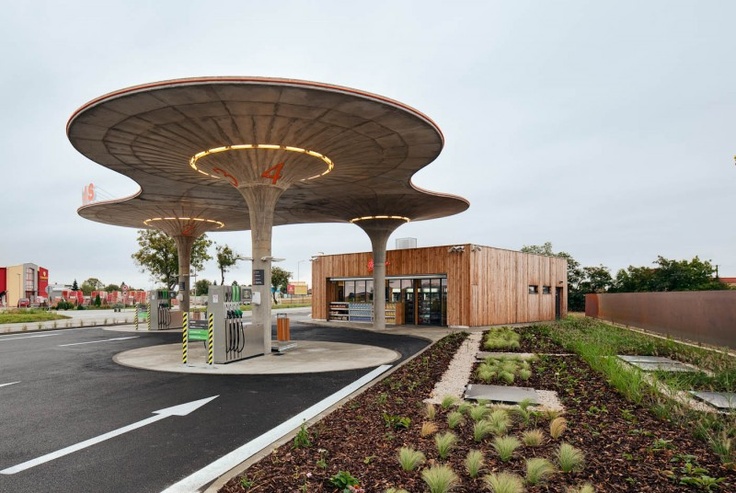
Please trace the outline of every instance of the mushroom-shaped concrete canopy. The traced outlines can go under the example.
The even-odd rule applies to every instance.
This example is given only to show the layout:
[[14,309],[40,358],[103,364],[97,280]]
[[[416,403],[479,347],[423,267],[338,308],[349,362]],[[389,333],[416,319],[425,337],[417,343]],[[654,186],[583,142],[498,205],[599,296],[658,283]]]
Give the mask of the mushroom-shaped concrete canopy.
[[[248,77],[207,77],[164,81],[123,89],[90,101],[72,115],[66,129],[72,145],[85,156],[138,182],[142,189],[132,207],[145,200],[159,201],[162,196],[176,203],[176,196],[215,205],[232,204],[240,194],[246,201],[252,235],[254,268],[266,271],[264,295],[270,286],[271,226],[282,224],[318,222],[342,222],[367,215],[379,215],[390,209],[390,215],[404,215],[413,221],[457,214],[469,206],[464,199],[420,190],[412,185],[411,176],[439,156],[444,138],[434,122],[418,111],[392,99],[348,88],[301,80]],[[254,307],[254,318],[270,326],[270,305],[265,308]],[[95,220],[94,205],[79,210],[81,215]],[[380,212],[372,208],[381,201]],[[115,224],[114,217],[103,220]]]

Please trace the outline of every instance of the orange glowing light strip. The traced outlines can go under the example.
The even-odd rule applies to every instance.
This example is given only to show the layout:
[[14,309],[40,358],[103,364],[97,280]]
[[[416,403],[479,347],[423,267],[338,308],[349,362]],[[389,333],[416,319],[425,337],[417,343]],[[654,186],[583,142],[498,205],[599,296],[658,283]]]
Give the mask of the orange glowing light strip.
[[366,216],[355,218],[350,220],[350,223],[353,223],[366,220],[389,219],[398,220],[402,220],[406,222],[410,222],[410,218],[403,216],[381,215],[376,215],[374,216]]
[[332,171],[334,167],[333,161],[323,154],[310,150],[298,147],[270,144],[236,144],[238,145],[221,146],[197,153],[190,159],[189,163],[191,168],[200,173],[213,178],[221,178],[220,176],[214,175],[200,169],[197,165],[198,160],[209,155],[227,151],[238,150],[264,149],[267,150],[282,150],[304,154],[320,159],[327,165],[327,170],[322,173],[302,180],[302,181],[311,180],[323,176]]
[[198,218],[188,217],[156,217],[154,218],[150,218],[143,221],[146,226],[150,226],[150,222],[161,221],[191,221],[204,222],[217,225],[218,229],[225,227],[223,222],[209,219]]

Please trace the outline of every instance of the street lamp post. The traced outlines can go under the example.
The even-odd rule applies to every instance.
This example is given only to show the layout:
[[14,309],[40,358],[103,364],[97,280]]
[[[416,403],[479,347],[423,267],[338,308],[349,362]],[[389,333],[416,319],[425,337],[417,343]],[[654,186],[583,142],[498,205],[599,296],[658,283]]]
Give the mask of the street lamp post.
[[300,275],[300,264],[304,262],[308,262],[308,260],[300,260],[298,261],[297,270],[297,281],[301,282]]

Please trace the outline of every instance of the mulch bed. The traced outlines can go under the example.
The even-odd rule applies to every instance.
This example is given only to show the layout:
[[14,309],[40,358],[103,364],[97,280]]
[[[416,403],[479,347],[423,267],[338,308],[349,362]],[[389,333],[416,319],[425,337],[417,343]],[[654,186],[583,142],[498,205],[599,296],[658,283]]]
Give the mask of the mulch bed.
[[[725,478],[717,491],[736,491],[736,472],[725,467],[704,443],[693,438],[691,432],[657,419],[646,410],[628,402],[576,356],[544,356],[532,365],[532,376],[523,386],[556,391],[565,407],[568,430],[556,441],[549,436],[547,417],[539,417],[526,424],[518,418],[509,433],[519,436],[525,428],[537,427],[545,431],[547,438],[541,447],[519,447],[510,461],[501,462],[492,447],[490,437],[477,444],[473,440],[471,420],[452,431],[462,438],[446,460],[439,460],[433,437],[420,437],[421,423],[426,420],[424,399],[428,396],[462,342],[464,335],[456,335],[439,342],[308,429],[311,445],[297,449],[289,442],[244,472],[250,488],[242,488],[240,478],[234,478],[219,491],[225,493],[244,492],[337,492],[328,479],[340,471],[347,471],[358,479],[365,492],[382,492],[391,487],[417,492],[428,491],[419,471],[432,463],[447,463],[460,476],[462,483],[454,492],[488,491],[481,477],[491,472],[508,471],[524,475],[526,458],[543,457],[552,460],[559,443],[565,441],[585,451],[585,466],[580,472],[556,474],[540,485],[527,487],[527,492],[565,492],[569,486],[590,482],[600,492],[662,492],[699,491],[695,487],[679,483],[684,478]],[[566,351],[534,329],[517,329],[522,335],[521,352],[560,354]],[[397,460],[397,450],[404,445],[425,452],[427,464],[412,472],[402,471]],[[470,449],[482,450],[487,459],[480,478],[472,479],[465,471],[463,462]],[[405,417],[412,421],[408,429],[389,427],[384,416]],[[448,430],[446,416],[451,410],[438,409],[435,421],[441,434]],[[696,465],[706,471],[695,474],[692,469]]]

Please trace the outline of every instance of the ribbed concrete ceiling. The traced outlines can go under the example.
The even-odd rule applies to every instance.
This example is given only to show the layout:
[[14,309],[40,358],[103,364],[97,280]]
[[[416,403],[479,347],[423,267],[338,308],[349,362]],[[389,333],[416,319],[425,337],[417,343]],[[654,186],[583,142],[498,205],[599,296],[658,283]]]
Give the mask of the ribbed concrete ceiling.
[[[347,88],[297,80],[243,77],[182,79],[148,84],[117,91],[89,102],[74,113],[67,124],[67,134],[73,146],[86,157],[135,180],[142,187],[138,195],[114,201],[93,203],[79,208],[80,216],[108,224],[145,228],[145,219],[171,217],[207,219],[224,224],[198,222],[201,228],[226,231],[250,229],[248,209],[239,191],[233,185],[242,179],[270,181],[269,177],[253,176],[252,169],[266,172],[277,163],[283,163],[283,176],[291,183],[278,201],[273,225],[320,222],[345,222],[357,217],[376,215],[406,216],[412,220],[432,219],[462,212],[470,205],[463,198],[420,190],[411,184],[412,175],[438,157],[444,143],[440,130],[428,117],[396,101]],[[235,148],[206,155],[191,165],[192,158],[202,152],[227,146]],[[286,146],[290,148],[250,148],[255,145]],[[292,169],[317,177],[306,180]],[[327,170],[327,161],[335,164],[329,173],[317,176]]]

